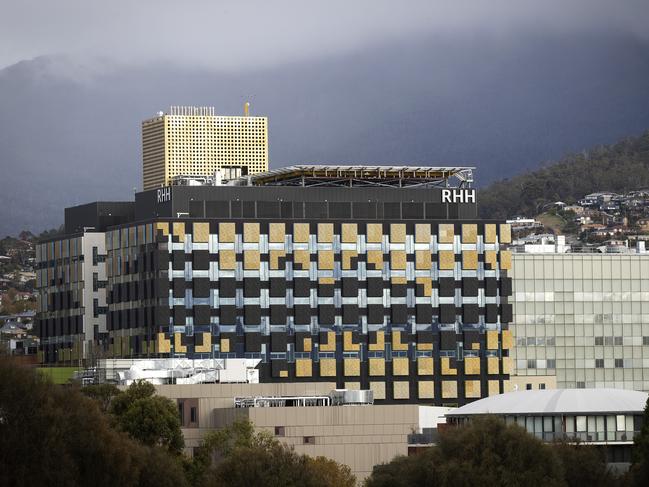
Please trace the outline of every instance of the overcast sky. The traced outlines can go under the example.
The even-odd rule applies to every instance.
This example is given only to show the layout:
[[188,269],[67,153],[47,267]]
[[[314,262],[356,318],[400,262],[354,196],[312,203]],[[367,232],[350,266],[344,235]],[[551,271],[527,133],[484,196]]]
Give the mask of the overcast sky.
[[42,55],[60,54],[93,58],[104,57],[126,64],[156,61],[168,61],[215,69],[236,71],[298,61],[308,58],[329,56],[371,45],[425,35],[438,35],[446,39],[512,38],[538,33],[544,36],[579,34],[604,31],[631,34],[646,39],[649,35],[649,0],[517,0],[413,1],[355,0],[298,1],[135,0],[88,1],[84,0],[2,0],[0,12],[0,68]]

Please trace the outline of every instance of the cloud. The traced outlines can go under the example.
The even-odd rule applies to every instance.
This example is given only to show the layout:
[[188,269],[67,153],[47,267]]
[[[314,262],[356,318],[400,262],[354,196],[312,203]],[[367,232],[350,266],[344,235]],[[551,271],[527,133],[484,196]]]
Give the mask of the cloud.
[[332,0],[313,2],[294,0],[242,0],[237,2],[209,0],[168,1],[164,0],[116,0],[109,2],[90,2],[86,0],[22,0],[4,6],[0,24],[0,66],[47,54],[62,54],[84,57],[103,56],[123,63],[170,62],[221,70],[241,71],[339,54],[371,45],[422,36],[435,36],[478,41],[486,36],[510,42],[533,33],[549,36],[601,31],[618,32],[646,38],[648,34],[649,6],[645,0],[610,1],[604,0],[508,0],[470,0],[451,2],[444,0],[415,0],[404,2],[389,0]]

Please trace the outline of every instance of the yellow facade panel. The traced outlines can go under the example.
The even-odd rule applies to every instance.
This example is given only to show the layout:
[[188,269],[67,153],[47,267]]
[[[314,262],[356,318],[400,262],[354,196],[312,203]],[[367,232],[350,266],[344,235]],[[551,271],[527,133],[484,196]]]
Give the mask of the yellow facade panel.
[[508,329],[506,330],[502,330],[502,349],[504,350],[508,350],[512,348],[514,342],[512,332],[512,331]]
[[203,332],[202,335],[202,341],[203,341],[202,345],[195,345],[195,351],[199,353],[204,353],[211,352],[211,334],[208,332]]
[[358,343],[353,343],[353,333],[350,331],[344,331],[343,334],[343,343],[344,347],[343,350],[346,351],[359,351],[360,349],[360,344]]
[[187,349],[182,343],[182,334],[178,332],[174,332],[174,352],[177,353],[186,353]]
[[235,243],[236,229],[235,223],[229,222],[225,222],[223,223],[219,223],[219,242],[228,243]]
[[415,229],[415,242],[420,243],[429,244],[431,235],[431,228],[430,224],[416,224]]
[[369,383],[369,388],[373,391],[373,395],[374,399],[385,399],[386,397],[386,393],[385,382],[374,382],[374,381]]
[[312,339],[311,337],[307,337],[303,339],[303,348],[304,352],[311,352],[312,350]]
[[429,250],[416,250],[415,253],[415,268],[418,270],[430,270],[432,266],[432,258],[431,254]]
[[368,348],[371,351],[382,351],[385,349],[385,345],[384,341],[385,337],[385,332],[383,331],[377,331],[376,334],[376,343],[369,343]]
[[392,285],[406,285],[407,283],[407,278],[405,277],[392,277],[390,280]]
[[488,383],[488,394],[489,396],[498,395],[501,393],[500,390],[500,382],[497,380],[489,380]]
[[383,270],[383,252],[379,250],[367,250],[367,258],[368,270]]
[[185,240],[185,223],[183,222],[173,222],[173,227],[172,231],[174,236],[178,237],[178,238],[180,242],[184,242]]
[[360,376],[360,359],[352,358],[344,358],[344,376]]
[[440,243],[454,243],[454,224],[439,224],[438,241]]
[[488,244],[492,244],[496,243],[497,232],[496,231],[496,225],[494,224],[485,224],[484,229],[484,242]]
[[457,381],[442,381],[442,399],[450,399],[457,398],[458,394],[457,393]]
[[494,330],[488,330],[486,333],[486,341],[487,349],[492,350],[496,350],[499,348],[498,331]]
[[335,332],[329,330],[326,334],[327,338],[327,342],[325,343],[320,342],[319,346],[319,350],[325,352],[331,352],[336,350],[336,343]]
[[468,380],[464,382],[465,388],[465,398],[481,398],[481,384],[479,380]]
[[406,381],[394,381],[393,384],[393,399],[410,399],[409,388],[410,384]]
[[260,235],[260,224],[255,222],[245,222],[243,229],[243,241],[246,243],[258,243]]
[[297,243],[309,243],[309,238],[310,228],[308,223],[295,223],[293,226],[293,241]]
[[269,266],[270,270],[283,270],[285,267],[283,263],[279,259],[285,259],[287,253],[283,250],[269,250]]
[[513,372],[513,359],[510,357],[504,357],[503,356],[502,361],[503,374],[512,374]]
[[432,357],[418,357],[417,360],[418,375],[434,375],[434,362]]
[[406,237],[406,225],[401,223],[391,223],[390,226],[390,243],[405,243]]
[[260,270],[260,252],[257,250],[244,250],[244,270]]
[[334,270],[334,255],[333,251],[329,250],[320,250],[318,253],[318,270]]
[[462,268],[465,270],[477,270],[478,266],[478,256],[477,251],[473,250],[466,250],[462,252],[463,263]]
[[488,270],[493,270],[497,269],[497,252],[492,250],[489,250],[485,251],[485,269]]
[[487,371],[489,375],[498,375],[499,373],[500,366],[498,357],[489,356],[491,357],[487,357]]
[[288,376],[288,371],[286,370],[280,370],[279,373],[279,377],[282,378],[287,378]]
[[318,283],[324,285],[331,285],[335,284],[335,278],[331,277],[322,277],[318,279]]
[[205,243],[209,242],[209,223],[205,222],[197,222],[193,224],[193,233],[192,238],[193,242],[198,243]]
[[499,242],[502,244],[507,244],[511,243],[511,228],[510,224],[500,224],[499,227],[499,238],[500,236]]
[[342,243],[357,243],[357,223],[343,223],[341,229],[341,239]]
[[416,284],[418,287],[421,286],[423,287],[423,293],[425,297],[430,297],[432,293],[432,279],[427,277],[416,277]]
[[158,333],[157,336],[157,344],[156,348],[157,353],[170,353],[171,351],[171,340],[165,337],[165,333]]
[[294,264],[298,264],[295,267],[296,270],[310,270],[310,254],[308,250],[294,250],[293,254],[293,258]]
[[464,357],[464,363],[465,375],[479,375],[481,371],[480,362],[480,357]]
[[312,359],[296,359],[295,364],[296,362],[296,377],[312,377]]
[[369,376],[385,376],[385,358],[369,358]]
[[418,384],[418,395],[419,399],[434,399],[434,381],[420,381]]
[[462,243],[473,244],[477,243],[477,224],[462,224]]
[[367,234],[366,238],[368,243],[381,243],[383,234],[383,228],[382,224],[374,223],[368,223],[367,226]]
[[236,255],[234,250],[219,250],[219,268],[223,270],[236,270]]
[[405,357],[393,357],[392,361],[393,363],[393,376],[405,376],[409,375],[409,358]]
[[318,223],[317,229],[318,233],[318,243],[333,243],[333,223]]
[[455,253],[451,250],[439,250],[439,270],[453,270],[455,266]]
[[407,337],[402,331],[398,330],[394,330],[392,333],[392,349],[396,351],[407,351],[409,347],[408,346],[408,342]]
[[227,353],[231,352],[230,351],[230,339],[228,338],[221,338],[220,341],[220,352]]
[[512,266],[512,264],[511,251],[504,250],[500,252],[500,268],[503,270],[511,270]]
[[342,270],[352,270],[357,268],[356,263],[358,258],[358,254],[356,250],[342,250],[341,255]]
[[457,369],[452,367],[451,366],[450,358],[448,357],[441,357],[440,361],[441,365],[441,371],[442,375],[457,375]]
[[285,223],[269,223],[269,242],[274,243],[284,243],[286,234],[285,229]]
[[336,377],[336,359],[330,358],[322,359],[322,357],[319,361],[320,367],[320,377]]

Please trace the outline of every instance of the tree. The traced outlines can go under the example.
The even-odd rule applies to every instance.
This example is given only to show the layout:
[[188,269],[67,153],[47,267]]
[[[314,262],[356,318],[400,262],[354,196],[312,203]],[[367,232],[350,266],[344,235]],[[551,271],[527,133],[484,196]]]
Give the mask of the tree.
[[600,487],[613,486],[616,480],[607,467],[604,450],[598,450],[595,446],[575,444],[564,442],[559,442],[551,445],[553,450],[563,467],[564,477],[566,484],[570,487],[579,487],[583,486]]
[[143,381],[136,381],[126,391],[111,398],[110,411],[118,428],[127,433],[132,438],[148,446],[162,446],[172,453],[180,454],[185,446],[182,434],[180,420],[177,407],[174,401],[164,397],[155,395],[155,387],[150,383]]
[[292,448],[278,441],[266,432],[256,433],[252,424],[247,421],[237,421],[230,426],[206,435],[203,444],[195,453],[192,477],[197,485],[245,487],[252,485],[277,486],[342,487],[355,486],[355,478],[348,467],[323,457],[313,458],[306,455],[299,455]]
[[630,477],[632,485],[639,486],[649,485],[649,398],[644,408],[643,426],[639,434],[634,437],[633,463],[630,472]]
[[366,481],[366,487],[436,485],[442,486],[469,485],[508,485],[545,486],[564,485],[562,466],[550,446],[546,445],[516,425],[507,425],[501,420],[494,417],[473,420],[469,426],[448,429],[440,434],[439,444],[418,455],[411,457],[399,457],[390,463],[375,467],[372,474]]
[[123,393],[113,384],[103,383],[105,384],[97,384],[85,386],[81,390],[82,393],[96,402],[103,413],[109,412],[113,399]]
[[96,403],[72,387],[55,386],[40,374],[30,369],[21,368],[0,357],[0,477],[0,485],[25,486],[41,485],[64,486],[122,486],[157,485],[181,487],[187,485],[181,466],[176,457],[168,454],[164,449],[147,447],[132,440],[125,434],[112,429],[107,417],[101,413]]

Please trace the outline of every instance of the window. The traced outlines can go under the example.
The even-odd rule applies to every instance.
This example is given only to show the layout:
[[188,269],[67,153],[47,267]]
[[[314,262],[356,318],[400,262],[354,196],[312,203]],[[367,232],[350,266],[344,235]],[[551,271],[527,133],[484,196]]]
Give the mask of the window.
[[529,383],[527,383],[526,386],[526,390],[532,390],[533,386],[533,384]]
[[527,364],[527,368],[530,369],[534,369],[537,367],[535,359],[528,359]]
[[191,407],[190,410],[190,422],[193,423],[197,423],[197,408],[195,407]]
[[649,336],[643,336],[643,345],[648,346],[649,346]]
[[623,368],[624,366],[624,364],[623,359],[615,359],[615,368]]
[[623,345],[623,337],[619,336],[615,336],[617,337],[614,337],[614,344],[619,346]]
[[550,369],[556,369],[556,360],[554,359],[548,359],[547,362],[547,368]]
[[604,344],[604,340],[603,337],[599,336],[600,337],[595,337],[595,345],[602,345]]
[[595,359],[595,368],[604,368],[604,359]]
[[315,444],[315,437],[313,436],[304,436],[303,439],[303,444]]
[[581,381],[577,381],[579,382],[576,382],[576,388],[579,389],[585,389],[585,382]]
[[543,390],[546,389],[546,385],[545,383],[541,383],[540,385],[539,383],[539,389]]
[[283,426],[275,426],[274,431],[275,436],[285,437],[285,427]]

